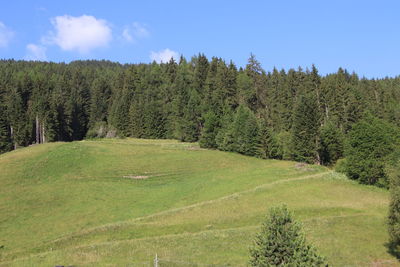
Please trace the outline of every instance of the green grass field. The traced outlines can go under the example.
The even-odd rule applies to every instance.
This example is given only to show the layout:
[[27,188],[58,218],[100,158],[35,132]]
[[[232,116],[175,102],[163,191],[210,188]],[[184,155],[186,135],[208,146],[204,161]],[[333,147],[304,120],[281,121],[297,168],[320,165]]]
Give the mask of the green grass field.
[[303,224],[307,237],[327,259],[331,266],[398,266],[399,262],[387,252],[385,245],[387,238],[385,221],[388,202],[388,191],[378,188],[359,185],[326,168],[318,166],[300,166],[294,162],[258,159],[231,153],[199,149],[198,145],[167,140],[108,139],[104,140],[66,143],[52,143],[20,149],[0,156],[0,266],[53,266],[57,265],[92,266],[150,266],[156,253],[160,260],[160,266],[246,266],[248,262],[248,249],[269,207],[285,202]]

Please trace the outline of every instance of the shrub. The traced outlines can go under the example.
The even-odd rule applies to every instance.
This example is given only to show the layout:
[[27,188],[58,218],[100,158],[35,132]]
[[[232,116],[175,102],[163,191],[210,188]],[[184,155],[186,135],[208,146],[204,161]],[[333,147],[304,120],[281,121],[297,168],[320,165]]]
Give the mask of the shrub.
[[343,173],[345,174],[346,172],[346,160],[344,157],[343,159],[339,159],[336,163],[334,168],[336,172]]
[[250,253],[251,257],[250,261],[250,265],[259,267],[266,266],[327,266],[325,259],[318,254],[315,248],[307,243],[300,224],[294,220],[292,215],[286,206],[271,208],[269,213],[262,226],[261,232],[256,236],[254,244],[250,249]]
[[390,188],[390,199],[388,221],[389,243],[391,252],[398,257],[400,256],[400,162],[396,162],[398,163],[389,168]]
[[387,175],[385,171],[385,166],[390,159],[397,146],[398,140],[399,140],[397,131],[393,126],[379,119],[369,115],[354,125],[348,136],[348,143],[345,150],[346,164],[345,170],[349,178],[359,181],[361,183],[388,187],[388,182]]

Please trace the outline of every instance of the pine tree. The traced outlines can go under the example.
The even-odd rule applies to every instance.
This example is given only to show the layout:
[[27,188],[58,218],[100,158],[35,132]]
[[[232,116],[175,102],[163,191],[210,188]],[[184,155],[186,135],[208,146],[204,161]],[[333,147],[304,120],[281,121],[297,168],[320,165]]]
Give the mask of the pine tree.
[[292,213],[288,210],[286,206],[271,208],[267,217],[262,225],[261,232],[257,234],[253,245],[250,249],[250,265],[256,267],[279,266],[327,266],[325,259],[321,256],[319,254],[315,248],[307,243],[301,225],[293,219]]
[[193,107],[187,106],[192,94],[192,102],[198,99],[195,94],[195,90],[191,90],[193,79],[192,73],[189,65],[183,57],[181,57],[173,87],[174,99],[172,105],[172,118],[174,127],[174,138],[183,141],[188,141],[188,138],[194,142],[193,134],[197,131],[193,129],[196,128],[193,121],[187,121],[187,118],[192,117],[194,112]]
[[30,131],[32,125],[28,121],[28,117],[26,112],[26,108],[24,107],[23,98],[18,90],[14,89],[11,89],[7,101],[7,109],[8,120],[10,124],[11,133],[11,137],[14,144],[14,148],[15,148],[29,144],[31,137]]
[[133,98],[137,89],[140,85],[141,81],[141,76],[136,68],[130,67],[125,73],[123,83],[123,87],[114,89],[116,91],[111,105],[109,122],[113,127],[117,129],[119,136],[129,136],[130,132],[130,119],[126,116],[129,114]]
[[93,127],[95,123],[100,122],[105,122],[107,117],[107,112],[109,99],[111,95],[111,91],[109,81],[106,77],[100,76],[93,81],[91,88],[90,108],[89,127]]
[[237,69],[234,63],[231,61],[228,67],[228,71],[226,75],[225,86],[226,84],[226,89],[225,104],[234,109],[238,106],[237,84]]
[[143,137],[147,138],[151,138],[158,139],[165,138],[166,131],[165,126],[165,119],[163,115],[163,113],[159,104],[157,101],[151,101],[145,105],[144,109],[139,111],[145,113],[144,123],[142,127],[144,128],[145,136]]
[[266,104],[260,96],[262,95],[262,92],[265,92],[264,88],[265,72],[262,68],[260,62],[256,58],[254,54],[251,54],[246,67],[245,72],[250,79],[251,83],[250,89],[246,93],[246,101],[249,108],[255,113],[258,109],[264,108]]
[[218,149],[224,151],[234,151],[233,149],[234,137],[231,135],[232,131],[231,129],[233,125],[234,115],[233,111],[228,107],[225,107],[224,111],[221,117],[220,124],[221,122],[221,127],[218,132],[215,139]]
[[201,115],[201,101],[199,96],[196,90],[191,90],[189,96],[189,100],[184,110],[184,114],[180,121],[180,127],[179,129],[181,141],[192,142],[198,141],[201,129],[200,121]]
[[[239,153],[243,153],[244,155],[255,156],[260,156],[260,145],[261,141],[260,140],[260,133],[259,126],[258,122],[254,113],[249,110],[246,122],[244,124],[244,140],[242,148],[239,151]],[[240,144],[240,142],[237,143]]]
[[129,110],[129,130],[127,135],[137,138],[144,138],[145,136],[145,131],[144,127],[145,123],[145,120],[143,112],[144,108],[144,102],[143,104],[140,100],[136,100],[132,102],[132,103]]
[[217,116],[211,111],[210,111],[204,115],[204,126],[202,130],[199,142],[200,147],[205,148],[217,148],[216,137],[218,133],[219,125],[219,121]]
[[304,96],[300,96],[296,107],[294,111],[293,125],[292,130],[292,136],[294,159],[298,161],[310,163],[319,163],[320,161],[318,153],[319,137],[319,130],[320,115],[319,115],[317,102],[313,94],[309,94]]
[[253,112],[248,108],[242,105],[237,109],[237,110],[233,120],[231,124],[225,133],[224,142],[225,150],[236,152],[246,155],[253,156],[260,156],[261,153],[260,148],[261,143],[259,126],[256,118]]
[[273,132],[271,127],[269,127],[266,121],[262,120],[260,124],[260,140],[261,157],[266,158],[279,158],[278,153],[278,144],[277,142],[275,133]]
[[202,96],[203,93],[208,71],[209,65],[209,63],[207,57],[203,54],[199,54],[198,56],[192,59],[192,62],[194,62],[195,66],[193,82],[193,88]]
[[77,68],[72,69],[70,84],[69,85],[71,89],[70,91],[69,108],[71,120],[70,126],[72,131],[72,140],[80,140],[84,138],[88,129],[89,98],[90,96],[89,86],[87,85],[87,81],[82,72]]
[[11,150],[12,148],[12,143],[10,129],[7,121],[5,112],[4,112],[2,107],[0,105],[0,153],[3,153]]
[[67,82],[69,77],[68,78],[67,74],[59,77],[55,83],[55,87],[52,93],[50,103],[57,114],[57,120],[58,124],[57,135],[58,135],[57,140],[60,141],[72,141],[72,132],[71,125],[72,117],[71,119],[72,112],[70,108],[72,108],[70,104],[71,104],[70,100],[68,84]]

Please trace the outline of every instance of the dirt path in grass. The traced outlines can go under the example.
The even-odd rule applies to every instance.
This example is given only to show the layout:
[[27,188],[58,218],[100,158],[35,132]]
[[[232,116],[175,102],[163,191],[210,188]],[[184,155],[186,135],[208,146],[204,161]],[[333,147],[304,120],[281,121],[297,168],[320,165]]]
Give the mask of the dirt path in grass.
[[[224,196],[215,199],[199,202],[189,205],[177,208],[170,209],[144,216],[128,220],[122,221],[106,224],[66,235],[51,241],[47,243],[47,246],[51,246],[53,244],[65,241],[98,232],[102,232],[110,230],[114,230],[122,227],[132,225],[146,219],[154,218],[160,216],[191,209],[208,205],[244,195],[272,187],[276,185],[292,182],[319,178],[327,174],[333,173],[330,171],[319,173],[298,177],[283,179],[268,183],[259,185],[249,189],[237,192]],[[164,235],[167,236],[173,236],[184,235],[185,233],[181,234],[173,235]],[[86,245],[81,245],[74,248],[86,247]],[[32,255],[42,255],[42,253],[36,253]],[[51,251],[43,252],[44,254],[51,253]],[[71,249],[75,247],[71,247],[70,247],[67,249]],[[103,242],[106,244],[111,242]],[[4,263],[6,262],[1,262],[0,265]],[[117,241],[110,241],[113,242],[119,242]],[[212,231],[211,229],[206,231]],[[143,238],[144,241],[147,238]],[[121,240],[122,242],[127,240]],[[99,245],[103,243],[98,243]]]
[[239,196],[251,193],[271,187],[276,185],[285,183],[289,182],[306,180],[311,179],[319,178],[327,174],[332,173],[331,171],[324,172],[295,178],[283,179],[268,183],[264,184],[242,191],[237,192],[218,198],[212,200],[208,200],[177,208],[170,209],[144,216],[128,220],[111,223],[98,226],[68,235],[61,237],[50,242],[50,244],[73,238],[84,235],[99,231],[100,232],[118,228],[129,225],[134,224],[142,220],[148,219],[164,215],[169,214],[207,205],[226,200],[239,197]]

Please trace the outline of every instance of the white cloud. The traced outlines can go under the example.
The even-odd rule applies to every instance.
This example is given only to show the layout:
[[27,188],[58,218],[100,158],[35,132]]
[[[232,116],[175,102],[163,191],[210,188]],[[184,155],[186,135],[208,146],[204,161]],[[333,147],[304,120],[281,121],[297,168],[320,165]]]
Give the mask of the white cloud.
[[135,43],[138,39],[142,39],[148,37],[150,34],[148,30],[147,30],[145,26],[137,22],[134,22],[132,25],[128,26],[125,27],[122,33],[122,36],[124,40],[131,43]]
[[49,36],[42,38],[42,42],[48,44],[57,44],[62,50],[69,51],[77,51],[83,54],[90,52],[93,49],[107,46],[112,39],[112,32],[108,22],[102,19],[97,19],[93,16],[83,15],[79,17],[75,17],[67,15],[59,16],[52,18],[51,23],[53,24],[55,32],[51,32]]
[[46,53],[46,47],[45,47],[38,45],[32,44],[28,44],[26,47],[27,51],[27,55],[25,57],[26,60],[38,60],[43,61],[47,60]]
[[14,36],[14,32],[12,31],[1,22],[0,23],[0,48],[2,48],[7,47],[9,43],[12,39]]
[[176,60],[178,60],[180,55],[178,53],[167,48],[158,52],[151,51],[150,58],[152,61],[156,61],[158,63],[162,63],[160,62],[166,63],[172,58],[174,58]]

